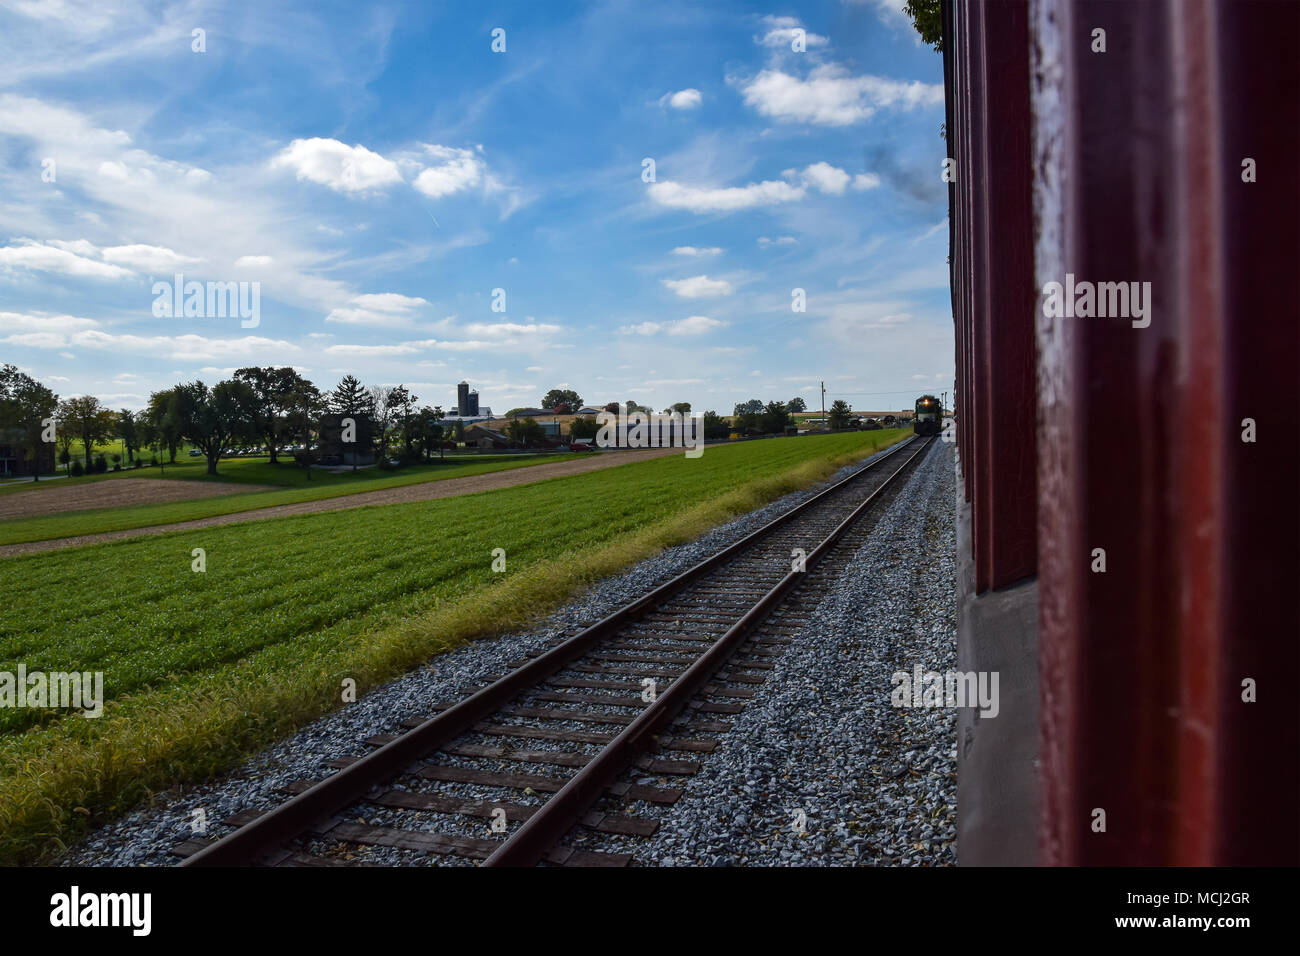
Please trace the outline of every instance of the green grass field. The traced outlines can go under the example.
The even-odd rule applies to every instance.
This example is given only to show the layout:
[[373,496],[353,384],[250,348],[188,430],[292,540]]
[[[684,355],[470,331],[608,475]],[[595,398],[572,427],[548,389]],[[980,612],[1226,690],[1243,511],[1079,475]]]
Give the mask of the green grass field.
[[[582,457],[581,453],[482,457],[459,457],[445,462],[406,466],[396,473],[373,468],[337,473],[314,469],[309,480],[302,469],[289,464],[272,465],[265,459],[234,459],[221,462],[218,477],[207,476],[204,464],[187,462],[163,470],[148,468],[126,474],[96,476],[95,480],[111,477],[125,482],[137,477],[277,486],[276,490],[259,490],[194,500],[75,511],[64,514],[0,519],[0,544],[10,544],[161,525],[286,504],[291,504],[444,479],[475,475]],[[42,494],[35,484],[27,484],[28,494]],[[51,482],[43,487],[55,487],[63,482]]]
[[[205,777],[337,705],[344,677],[365,690],[465,641],[523,626],[599,578],[829,474],[836,468],[905,437],[895,429],[711,447],[698,461],[675,456],[476,495],[211,528],[0,560],[0,585],[9,605],[0,623],[0,670],[103,670],[106,706],[99,720],[36,709],[0,710],[0,860],[11,862],[49,857],[93,818],[134,806],[152,790]],[[491,572],[492,548],[506,548],[507,572]],[[193,548],[206,550],[206,572],[191,570]]]

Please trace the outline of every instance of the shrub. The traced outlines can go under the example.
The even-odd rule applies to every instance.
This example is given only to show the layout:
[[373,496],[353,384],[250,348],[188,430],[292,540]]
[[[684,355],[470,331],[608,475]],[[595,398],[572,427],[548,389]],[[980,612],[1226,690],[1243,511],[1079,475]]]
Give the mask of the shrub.
[[77,460],[72,463],[71,470],[71,475],[77,477],[81,476],[85,474],[85,470],[80,460]]
[[307,449],[294,452],[293,458],[297,466],[303,469],[307,479],[311,481],[311,466],[317,461],[318,457],[316,450]]
[[570,425],[570,437],[575,440],[589,440],[597,437],[599,430],[599,426],[595,417],[588,416],[574,418]]
[[151,461],[150,463],[151,467],[156,467],[160,464],[158,458],[156,455],[151,457]]
[[105,473],[107,470],[107,460],[102,454],[95,457],[93,466],[95,473]]

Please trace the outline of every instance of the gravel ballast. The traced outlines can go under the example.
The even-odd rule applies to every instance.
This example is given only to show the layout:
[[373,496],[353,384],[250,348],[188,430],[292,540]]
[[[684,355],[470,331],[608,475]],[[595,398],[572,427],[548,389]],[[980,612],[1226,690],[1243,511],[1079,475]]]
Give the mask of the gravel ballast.
[[937,441],[880,517],[871,534],[817,608],[810,623],[782,655],[760,691],[689,782],[683,799],[661,814],[658,832],[635,846],[640,865],[950,865],[956,863],[956,710],[891,707],[892,675],[920,664],[925,672],[956,668],[954,461],[952,446]]
[[[936,671],[955,666],[953,459],[950,445],[935,444],[881,520],[877,534],[855,555],[845,576],[817,610],[813,629],[780,658],[777,670],[688,787],[686,796],[665,815],[659,832],[636,846],[637,861],[649,864],[952,863],[955,816],[954,711],[889,709],[890,672],[920,663]],[[286,783],[329,775],[329,761],[364,752],[363,740],[373,734],[400,732],[403,719],[428,716],[430,702],[460,698],[509,669],[510,662],[590,624],[817,492],[825,482],[721,526],[694,542],[674,547],[600,583],[529,630],[457,648],[300,730],[217,781],[163,792],[150,804],[88,834],[63,858],[66,865],[173,865],[172,846],[195,835],[193,823],[201,810],[209,835],[229,832],[219,821],[249,808],[271,808],[284,800]],[[404,866],[471,862],[372,846],[355,852],[358,860]],[[440,831],[484,835],[481,821],[437,815]],[[490,788],[463,785],[463,795],[477,799],[506,799]],[[807,818],[803,837],[791,829],[792,810],[802,808]],[[385,822],[382,812],[366,814],[375,823]],[[843,477],[861,464],[842,469],[834,478]]]

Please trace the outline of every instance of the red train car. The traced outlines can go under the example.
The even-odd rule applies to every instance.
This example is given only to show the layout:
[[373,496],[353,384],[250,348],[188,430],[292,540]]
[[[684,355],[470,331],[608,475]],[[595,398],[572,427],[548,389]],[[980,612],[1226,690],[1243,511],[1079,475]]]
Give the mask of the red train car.
[[1002,709],[995,721],[962,717],[959,727],[959,846],[962,863],[1168,865],[1295,864],[1300,853],[1297,582],[1300,578],[1300,433],[1295,412],[1300,361],[1300,192],[1297,133],[1299,4],[1214,0],[1155,0],[1143,3],[989,0],[943,4],[948,145],[958,175],[950,187],[953,307],[956,329],[958,448],[964,484],[960,531],[959,667],[1001,672]]

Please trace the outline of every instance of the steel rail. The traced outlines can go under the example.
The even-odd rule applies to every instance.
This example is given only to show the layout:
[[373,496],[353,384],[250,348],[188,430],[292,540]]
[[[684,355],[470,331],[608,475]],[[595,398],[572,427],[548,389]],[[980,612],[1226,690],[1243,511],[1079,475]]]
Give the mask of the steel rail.
[[667,726],[730,657],[756,627],[827,553],[915,458],[929,446],[928,440],[916,450],[806,557],[803,571],[790,571],[619,734],[534,813],[484,861],[483,866],[531,866],[537,864],[639,753],[654,745],[656,734]]
[[840,489],[858,479],[918,440],[913,435],[884,452],[859,469],[730,545],[483,688],[215,842],[192,854],[178,865],[184,867],[252,865],[271,849],[353,802],[363,799],[375,786],[470,729],[520,693],[540,683],[604,639],[679,592]]

